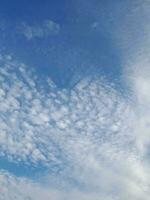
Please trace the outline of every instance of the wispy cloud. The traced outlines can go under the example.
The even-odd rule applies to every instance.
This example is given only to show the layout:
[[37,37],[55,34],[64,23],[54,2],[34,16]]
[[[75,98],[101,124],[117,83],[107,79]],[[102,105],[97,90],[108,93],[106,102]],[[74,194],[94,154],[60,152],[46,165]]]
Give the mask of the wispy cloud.
[[19,26],[20,32],[22,34],[29,40],[35,38],[39,38],[48,37],[53,35],[57,35],[59,33],[60,29],[60,25],[57,23],[51,20],[46,20],[44,21],[40,24],[35,24],[29,25],[29,24],[25,22],[23,23]]

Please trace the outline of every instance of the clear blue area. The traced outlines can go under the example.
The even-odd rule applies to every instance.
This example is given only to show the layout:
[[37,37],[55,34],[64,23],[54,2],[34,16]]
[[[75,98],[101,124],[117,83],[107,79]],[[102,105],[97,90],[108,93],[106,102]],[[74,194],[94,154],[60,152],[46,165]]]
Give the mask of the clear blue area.
[[[109,80],[115,82],[120,83],[121,65],[121,58],[120,51],[112,37],[112,34],[115,28],[117,21],[121,16],[120,10],[123,6],[123,1],[112,1],[100,1],[96,0],[92,1],[79,0],[75,1],[71,0],[64,0],[60,1],[56,0],[46,0],[40,1],[33,0],[21,1],[17,0],[11,1],[6,0],[1,2],[0,11],[1,20],[7,22],[8,26],[5,30],[0,32],[1,42],[4,51],[12,52],[15,56],[17,55],[20,60],[36,68],[37,72],[41,73],[52,78],[58,87],[71,87],[77,82],[85,76],[90,74],[103,75]],[[22,35],[16,34],[16,28],[18,24],[25,21],[29,24],[37,24],[46,19],[51,19],[60,25],[60,33],[54,36],[41,39],[37,38],[31,41],[26,40]]]

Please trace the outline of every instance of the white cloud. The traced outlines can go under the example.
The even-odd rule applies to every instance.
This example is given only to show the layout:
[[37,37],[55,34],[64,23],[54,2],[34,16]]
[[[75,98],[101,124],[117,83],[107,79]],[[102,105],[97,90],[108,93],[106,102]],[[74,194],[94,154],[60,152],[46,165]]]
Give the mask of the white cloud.
[[[44,187],[41,185],[31,181],[24,178],[17,178],[3,171],[1,171],[0,176],[0,200],[26,200],[43,200],[41,199],[48,200],[57,200],[68,199],[77,200],[75,199],[84,200],[93,200],[93,197],[95,200],[99,200],[99,197],[94,193],[90,194],[92,193],[87,194],[86,192],[81,192],[78,190],[69,190],[71,191],[65,190],[60,190],[53,188]],[[101,200],[112,200],[111,198],[107,198],[101,197]]]
[[[77,138],[79,131],[83,138],[93,138],[105,141],[110,136],[117,132],[117,127],[124,126],[123,123],[124,117],[120,116],[123,108],[128,114],[128,107],[118,94],[110,88],[105,89],[100,81],[96,80],[89,83],[85,80],[74,88],[71,92],[71,94],[67,94],[67,92],[59,91],[57,89],[53,90],[54,85],[49,85],[50,92],[47,94],[38,88],[35,78],[27,71],[24,65],[10,61],[6,61],[5,65],[1,67],[1,73],[0,77],[1,83],[1,100],[0,104],[1,114],[1,129],[2,131],[1,136],[4,141],[1,140],[2,151],[7,152],[8,155],[23,157],[23,159],[27,159],[27,157],[31,157],[32,162],[32,148],[40,148],[38,155],[41,154],[41,158],[45,158],[48,163],[51,159],[51,153],[55,155],[56,152],[51,152],[56,150],[54,147],[49,147],[48,143],[53,140],[61,146],[68,137]],[[112,110],[114,110],[113,114],[114,118],[110,118]],[[124,137],[119,132],[116,137]],[[120,104],[114,107],[116,101]],[[30,149],[27,148],[29,143]],[[96,95],[98,91],[99,96]],[[107,128],[108,124],[110,128]],[[47,152],[47,155],[43,155]],[[11,65],[16,65],[15,67]]]
[[[124,60],[127,66],[125,80],[132,90],[132,94],[129,98],[123,96],[102,79],[90,79],[83,80],[70,91],[58,89],[51,80],[46,81],[50,89],[47,90],[43,89],[35,75],[23,64],[12,60],[10,56],[1,56],[0,71],[0,149],[1,155],[7,159],[18,163],[24,161],[25,164],[36,167],[39,162],[51,169],[54,164],[60,169],[58,174],[45,173],[37,183],[25,178],[18,178],[2,171],[0,175],[0,200],[25,200],[29,199],[34,200],[48,199],[57,200],[69,199],[90,200],[128,200],[148,200],[150,195],[150,161],[149,157],[150,135],[150,105],[149,52],[149,30],[147,25],[144,31],[144,41],[137,42],[135,46],[131,45],[133,29],[128,26],[128,30],[127,34],[120,34],[122,38],[131,39],[127,41],[123,41],[123,45],[131,47],[125,56],[127,59],[132,51],[131,59]],[[48,36],[49,34],[40,29],[41,26],[29,26],[25,24],[26,30],[23,34],[29,39],[36,37],[41,39],[44,35]],[[47,29],[51,29],[51,23],[45,23],[41,25]],[[136,18],[130,12],[129,19],[132,15],[134,23]],[[137,6],[134,13],[140,8]]]
[[[1,155],[13,162],[23,162],[34,167],[38,166],[39,161],[50,169],[55,165],[59,170],[59,187],[57,184],[55,171],[53,175],[48,173],[46,178],[40,177],[45,180],[46,184],[34,183],[30,180],[11,176],[2,172],[0,182],[1,188],[0,199],[17,199],[21,200],[28,199],[38,200],[45,199],[61,200],[66,199],[97,200],[120,200],[133,199],[138,200],[143,199],[148,200],[150,195],[149,188],[150,183],[149,170],[149,159],[147,155],[148,149],[144,142],[148,140],[148,134],[149,130],[142,119],[145,113],[149,116],[149,110],[143,110],[143,105],[131,101],[124,97],[101,78],[102,79],[86,79],[77,84],[70,92],[66,90],[59,90],[50,79],[47,82],[49,88],[45,90],[35,75],[23,64],[13,60],[10,56],[1,56],[0,81],[0,149]],[[135,95],[138,96],[138,92],[139,85],[136,90],[134,87]],[[143,99],[144,106],[148,105]],[[143,92],[147,99],[147,92]],[[144,77],[144,81],[149,80]],[[140,113],[137,118],[137,113]]]
[[139,151],[144,154],[149,154],[148,146],[150,145],[150,128],[149,126],[150,122],[149,118],[150,118],[150,77],[149,79],[150,69],[149,65],[150,61],[150,47],[149,49],[150,43],[150,30],[149,26],[150,16],[149,12],[150,6],[150,1],[143,0],[143,1],[139,0],[132,5],[127,13],[124,17],[122,24],[118,27],[119,31],[116,35],[119,39],[120,47],[124,49],[122,56],[122,62],[124,66],[123,73],[125,81],[125,85],[126,83],[130,89],[132,93],[132,97],[130,97],[134,99],[134,105],[132,106],[135,111],[137,119],[135,121],[135,126],[134,131],[136,134],[136,140]]

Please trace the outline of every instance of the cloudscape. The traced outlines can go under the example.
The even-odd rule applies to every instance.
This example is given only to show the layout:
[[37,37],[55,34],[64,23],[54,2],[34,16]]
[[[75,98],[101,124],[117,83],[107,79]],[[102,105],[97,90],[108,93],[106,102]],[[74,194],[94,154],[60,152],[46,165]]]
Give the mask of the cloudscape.
[[137,200],[149,200],[150,192],[150,65],[150,25],[150,1],[146,0],[115,0],[111,1],[87,0],[61,0],[37,0],[15,1],[1,0],[0,13],[0,200]]

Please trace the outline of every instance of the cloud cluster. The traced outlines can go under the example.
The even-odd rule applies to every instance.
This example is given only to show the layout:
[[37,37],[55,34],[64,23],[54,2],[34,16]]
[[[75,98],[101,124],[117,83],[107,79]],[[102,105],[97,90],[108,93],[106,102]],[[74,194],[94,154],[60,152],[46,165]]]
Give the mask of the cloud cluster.
[[[54,199],[58,200],[67,199],[91,200],[93,199],[106,200],[133,199],[138,200],[145,199],[149,199],[149,188],[150,182],[149,171],[148,146],[145,146],[145,141],[148,141],[148,126],[142,118],[145,113],[143,109],[143,105],[131,101],[116,90],[102,78],[88,79],[83,80],[77,84],[74,88],[69,91],[65,90],[60,90],[54,85],[50,79],[46,81],[45,85],[39,81],[39,79],[32,70],[23,64],[13,60],[10,56],[0,56],[0,155],[13,162],[21,163],[22,162],[30,166],[35,166],[42,165],[53,171],[53,174],[47,172],[47,179],[44,174],[42,179],[46,179],[46,187],[41,183],[34,183],[30,180],[16,177],[1,171],[0,187],[2,192],[0,194],[0,199],[18,199],[22,200],[29,199]],[[138,86],[139,91],[134,89],[136,96],[145,90],[145,86],[141,87]],[[56,176],[60,178],[59,183],[59,187],[56,183]],[[141,132],[144,139],[141,140]],[[147,116],[149,116],[149,111],[147,110]],[[142,100],[145,106],[148,105]],[[147,95],[147,91],[143,94]]]
[[57,158],[62,156],[62,152],[68,151],[66,141],[68,141],[68,145],[72,145],[72,148],[79,141],[85,140],[85,146],[92,142],[100,144],[115,142],[115,146],[128,142],[124,139],[129,133],[126,132],[126,123],[129,127],[129,121],[127,117],[130,112],[131,119],[133,114],[130,111],[130,107],[121,96],[114,89],[104,85],[100,80],[84,80],[77,85],[72,91],[59,91],[53,83],[49,80],[47,81],[48,87],[47,91],[44,91],[34,76],[27,70],[25,65],[8,60],[3,64],[3,58],[1,62],[0,79],[1,83],[0,94],[1,99],[0,103],[1,119],[1,155],[5,154],[12,158],[20,159],[25,161],[29,159],[31,162],[35,163],[40,160],[46,163],[53,160],[56,162]]

